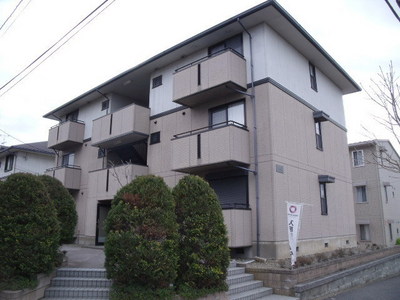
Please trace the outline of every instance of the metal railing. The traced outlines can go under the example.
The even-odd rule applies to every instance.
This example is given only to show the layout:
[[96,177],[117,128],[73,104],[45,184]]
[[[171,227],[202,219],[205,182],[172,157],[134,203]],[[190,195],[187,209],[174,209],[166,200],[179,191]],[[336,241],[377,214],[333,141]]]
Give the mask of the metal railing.
[[191,67],[198,64],[211,58],[222,54],[229,51],[244,59],[244,57],[242,54],[231,48],[225,48],[227,49],[223,49],[216,52],[203,57],[196,60],[178,68],[175,71],[175,73],[177,73],[181,71]]
[[54,171],[60,169],[66,168],[73,169],[79,169],[80,171],[81,167],[76,165],[72,165],[66,164],[67,165],[63,165],[47,169],[46,168],[46,172]]
[[56,128],[60,126],[65,123],[70,122],[72,122],[85,125],[85,122],[80,120],[65,120],[63,121],[62,121],[57,124],[52,126],[50,129]]
[[242,124],[235,121],[229,120],[227,121],[214,124],[211,124],[208,126],[196,129],[173,135],[174,139],[176,139],[193,135],[212,130],[223,128],[229,126],[234,126],[238,128],[240,128],[244,130],[248,130],[246,125]]

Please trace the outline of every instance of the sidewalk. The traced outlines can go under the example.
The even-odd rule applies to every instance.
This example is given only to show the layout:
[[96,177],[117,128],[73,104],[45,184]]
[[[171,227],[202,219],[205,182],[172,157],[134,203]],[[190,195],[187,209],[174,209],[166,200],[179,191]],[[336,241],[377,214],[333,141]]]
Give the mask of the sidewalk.
[[68,244],[66,245],[62,245],[60,248],[61,251],[66,251],[66,262],[65,267],[76,268],[104,268],[105,257],[104,252],[104,247],[98,246],[85,246],[73,244]]

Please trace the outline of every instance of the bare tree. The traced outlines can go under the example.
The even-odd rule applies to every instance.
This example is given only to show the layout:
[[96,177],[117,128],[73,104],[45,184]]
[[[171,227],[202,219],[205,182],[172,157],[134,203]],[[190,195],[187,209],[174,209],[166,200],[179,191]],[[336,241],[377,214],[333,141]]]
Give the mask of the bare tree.
[[[391,61],[386,72],[379,66],[380,72],[377,73],[377,79],[371,79],[369,88],[363,88],[369,99],[379,107],[383,113],[382,116],[376,115],[373,118],[386,129],[388,130],[398,144],[400,145],[400,93],[399,78],[396,74]],[[396,154],[387,152],[382,149],[377,152],[375,162],[383,167],[400,173],[400,166],[399,159]]]

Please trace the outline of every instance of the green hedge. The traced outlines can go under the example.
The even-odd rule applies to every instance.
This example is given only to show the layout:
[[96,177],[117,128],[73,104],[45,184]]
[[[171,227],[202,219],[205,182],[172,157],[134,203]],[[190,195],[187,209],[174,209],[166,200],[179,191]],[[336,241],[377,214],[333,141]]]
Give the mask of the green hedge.
[[114,290],[112,294],[112,299],[130,299],[142,299],[157,298],[160,294],[172,296],[171,284],[175,282],[178,259],[177,250],[177,227],[173,200],[171,192],[164,182],[162,178],[150,175],[138,177],[129,184],[120,189],[114,198],[111,209],[106,220],[106,226],[107,238],[105,243],[106,267],[108,276],[114,280]]
[[229,253],[227,233],[223,220],[222,211],[216,194],[206,181],[197,176],[190,175],[183,177],[173,190],[173,195],[175,200],[177,220],[179,227],[179,261],[178,278],[177,282],[181,295],[188,297],[191,295],[198,297],[213,292],[226,290],[227,288],[225,280],[227,275],[227,270],[229,263]]
[[38,177],[30,174],[17,173],[9,176],[5,182],[1,184],[0,195],[0,282],[5,282],[20,278],[34,278],[36,274],[51,271],[57,261],[58,256],[57,252],[59,239],[59,224],[55,207],[53,201],[51,201],[44,185]]
[[77,222],[77,214],[74,199],[60,181],[52,177],[45,175],[39,176],[39,177],[47,189],[50,199],[54,201],[57,212],[57,217],[60,223],[60,244],[66,243],[70,243],[74,241],[74,237],[75,229]]

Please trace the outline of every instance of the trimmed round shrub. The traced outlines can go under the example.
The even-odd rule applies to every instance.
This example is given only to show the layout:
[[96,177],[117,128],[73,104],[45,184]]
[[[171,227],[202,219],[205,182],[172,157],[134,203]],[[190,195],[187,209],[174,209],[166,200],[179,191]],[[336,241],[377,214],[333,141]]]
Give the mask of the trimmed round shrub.
[[60,223],[60,244],[66,243],[70,243],[74,241],[74,235],[75,229],[77,222],[77,215],[75,203],[74,199],[60,181],[55,178],[45,175],[38,176],[45,186],[49,195],[50,199],[53,200],[57,211],[57,217]]
[[226,228],[224,224],[222,212],[217,196],[214,191],[205,180],[197,176],[189,175],[181,179],[173,190],[173,195],[175,200],[177,220],[179,228],[179,234],[180,238],[179,243],[179,264],[177,284],[181,294],[191,290],[204,290],[195,296],[200,296],[208,291],[216,292],[228,289],[225,281],[230,258],[229,255],[228,241]]
[[106,220],[106,226],[107,238],[105,243],[106,267],[108,276],[114,280],[114,290],[118,289],[116,294],[122,299],[121,293],[125,290],[129,290],[131,299],[155,299],[162,296],[163,299],[172,293],[171,286],[175,280],[178,260],[177,249],[177,226],[172,195],[170,190],[160,177],[150,175],[138,177],[129,184],[120,189],[112,201],[112,207]]
[[11,281],[18,278],[33,278],[36,274],[51,271],[57,261],[58,256],[59,228],[59,224],[55,207],[53,201],[51,201],[45,187],[39,178],[31,174],[16,173],[9,176],[5,182],[1,185],[0,194],[0,281],[4,282]]

